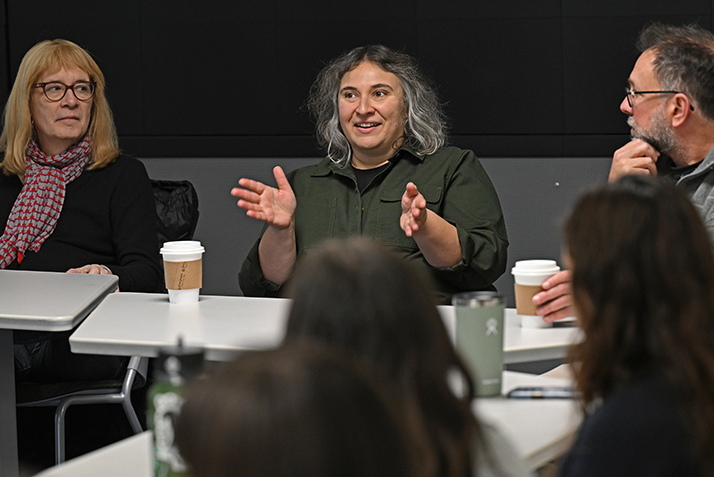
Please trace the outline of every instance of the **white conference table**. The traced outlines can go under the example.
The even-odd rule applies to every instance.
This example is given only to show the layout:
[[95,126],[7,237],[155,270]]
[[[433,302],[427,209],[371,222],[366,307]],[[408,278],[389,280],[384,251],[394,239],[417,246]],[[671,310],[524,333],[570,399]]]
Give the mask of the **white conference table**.
[[13,340],[13,330],[50,331],[54,332],[70,330],[77,326],[102,299],[117,288],[118,277],[109,275],[93,275],[24,271],[0,270],[0,475],[4,477],[18,475],[17,434],[15,400],[15,386]]
[[204,347],[208,361],[223,361],[232,359],[237,351],[250,349],[264,349],[278,346],[283,338],[291,300],[275,298],[255,298],[232,296],[201,296],[196,303],[170,304],[167,294],[117,293],[107,297],[70,337],[70,345],[73,352],[79,353],[155,357],[161,347],[176,345],[180,337],[186,346],[199,346]]
[[[180,337],[186,346],[203,346],[208,361],[228,361],[240,350],[272,348],[279,345],[283,338],[291,300],[286,299],[227,296],[200,296],[198,303],[170,304],[166,294],[116,293],[106,297],[69,338],[73,352],[81,353],[155,357],[161,347],[175,345]],[[477,400],[475,410],[481,418],[490,421],[510,439],[520,454],[534,469],[558,456],[580,423],[573,400],[519,400],[503,398],[486,398]],[[535,329],[521,329],[514,309],[506,312],[504,357],[507,363],[564,357],[568,346],[580,337],[580,330],[575,327]],[[504,391],[519,385],[565,385],[567,380],[504,371]],[[454,318],[452,307],[438,307],[448,331],[454,337]]]
[[[71,351],[79,353],[156,357],[161,346],[175,345],[180,336],[185,344],[205,347],[207,359],[213,361],[229,360],[238,350],[259,349],[277,346],[283,338],[291,300],[276,298],[256,298],[233,296],[201,296],[198,303],[170,304],[166,294],[118,293],[107,297],[70,337]],[[565,357],[568,346],[580,338],[581,330],[574,326],[534,329],[521,328],[514,309],[507,309],[505,318],[504,359],[505,364],[560,358]],[[455,340],[455,320],[452,306],[440,306],[439,311],[451,338]]]
[[[582,339],[582,330],[575,325],[574,319],[568,318],[556,323],[553,327],[541,328],[522,328],[515,308],[506,308],[504,316],[505,327],[504,346],[504,364],[520,363],[564,358],[570,345]],[[443,305],[438,307],[448,332],[454,342],[456,332],[454,307],[449,305]]]
[[[511,443],[530,469],[534,470],[557,458],[566,449],[577,430],[581,418],[575,402],[568,400],[509,399],[504,397],[478,398],[472,406],[479,419],[496,427]],[[152,432],[147,431],[140,434],[66,462],[40,473],[37,477],[69,477],[99,475],[106,477],[122,477],[126,476],[145,477],[153,476]],[[568,385],[569,381],[515,372],[503,371],[504,394],[513,387],[527,385]]]
[[530,374],[510,371],[503,371],[502,397],[477,398],[474,402],[473,409],[478,418],[492,424],[510,441],[529,469],[535,470],[554,460],[564,453],[570,446],[582,420],[582,414],[577,401],[568,399],[514,399],[505,397],[508,391],[520,386],[569,386],[573,383],[569,379],[553,378]]
[[35,477],[87,477],[91,476],[112,477],[154,477],[152,438],[152,431],[146,431],[139,434],[132,436],[47,469],[35,475]]

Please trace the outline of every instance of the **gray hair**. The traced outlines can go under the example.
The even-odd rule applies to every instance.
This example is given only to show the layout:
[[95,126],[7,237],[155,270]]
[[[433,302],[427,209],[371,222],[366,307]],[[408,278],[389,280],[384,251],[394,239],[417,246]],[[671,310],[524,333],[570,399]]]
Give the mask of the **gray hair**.
[[365,61],[372,62],[384,70],[397,76],[402,87],[405,114],[404,145],[411,147],[419,154],[432,154],[447,143],[447,130],[446,121],[442,106],[433,88],[418,68],[415,60],[410,56],[381,45],[369,45],[350,50],[331,61],[319,74],[311,88],[307,104],[308,109],[316,121],[316,131],[318,143],[326,152],[328,158],[339,165],[345,165],[350,162],[352,151],[350,144],[340,126],[338,96],[341,81],[344,75]]
[[696,25],[672,26],[659,23],[652,23],[641,32],[636,46],[641,53],[651,49],[655,55],[654,64],[654,73],[662,89],[679,91],[687,95],[702,112],[705,118],[714,122],[714,34]]

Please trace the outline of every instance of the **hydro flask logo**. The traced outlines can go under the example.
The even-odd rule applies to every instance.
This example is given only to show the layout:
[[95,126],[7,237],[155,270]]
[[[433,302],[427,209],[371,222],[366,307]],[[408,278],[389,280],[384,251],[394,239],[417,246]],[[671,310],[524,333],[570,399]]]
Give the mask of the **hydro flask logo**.
[[494,318],[489,318],[486,322],[486,336],[493,335],[498,335],[498,321]]

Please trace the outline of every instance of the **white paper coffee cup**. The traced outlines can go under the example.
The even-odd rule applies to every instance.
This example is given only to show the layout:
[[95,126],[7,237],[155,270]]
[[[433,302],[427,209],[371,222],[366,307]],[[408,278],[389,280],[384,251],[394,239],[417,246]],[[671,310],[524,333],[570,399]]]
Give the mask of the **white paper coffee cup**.
[[163,256],[165,281],[170,303],[185,303],[198,301],[199,290],[202,286],[202,257],[205,250],[199,241],[175,241],[165,242],[159,253]]
[[545,322],[542,318],[535,313],[536,306],[532,301],[533,296],[543,290],[542,283],[556,273],[560,271],[560,268],[554,260],[549,260],[537,259],[535,260],[527,260],[517,261],[512,271],[514,277],[517,312],[521,319],[521,326],[528,328],[540,328],[552,326],[552,323]]

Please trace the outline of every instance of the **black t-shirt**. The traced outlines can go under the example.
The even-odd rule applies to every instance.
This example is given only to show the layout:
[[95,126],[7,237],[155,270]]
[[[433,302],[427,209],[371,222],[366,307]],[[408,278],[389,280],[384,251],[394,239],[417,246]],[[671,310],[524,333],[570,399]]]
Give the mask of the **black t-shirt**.
[[674,183],[678,182],[681,178],[686,176],[693,172],[699,165],[701,161],[691,165],[677,167],[672,160],[672,159],[667,156],[662,155],[657,162],[657,166],[658,174],[664,177],[671,179]]
[[362,192],[378,174],[385,170],[389,167],[389,161],[387,163],[381,166],[375,168],[363,170],[364,169],[358,169],[351,166],[354,172],[355,178],[356,178],[359,191]]

